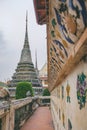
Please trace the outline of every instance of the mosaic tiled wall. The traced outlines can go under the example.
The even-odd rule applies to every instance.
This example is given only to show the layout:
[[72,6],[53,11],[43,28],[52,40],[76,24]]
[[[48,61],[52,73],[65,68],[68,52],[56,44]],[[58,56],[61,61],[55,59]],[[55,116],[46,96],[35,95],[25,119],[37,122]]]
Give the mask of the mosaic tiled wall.
[[78,103],[81,110],[84,106],[85,108],[85,104],[87,99],[87,77],[86,76],[83,72],[77,76],[77,95]]
[[55,126],[56,126],[55,130],[87,130],[87,97],[87,62],[81,61],[75,68],[66,78],[62,83],[52,90],[51,95],[51,110],[53,114],[52,116],[53,118],[53,122],[55,122]]
[[58,75],[59,73],[62,69],[68,59],[69,56],[72,50],[75,45],[76,41],[77,42],[81,35],[84,31],[86,27],[87,22],[86,5],[87,1],[85,0],[51,0],[50,4],[49,15],[49,38],[50,36],[49,42],[49,46],[48,51],[49,55],[48,60],[49,58],[49,79],[50,85],[54,85],[53,84],[57,79],[58,81]]

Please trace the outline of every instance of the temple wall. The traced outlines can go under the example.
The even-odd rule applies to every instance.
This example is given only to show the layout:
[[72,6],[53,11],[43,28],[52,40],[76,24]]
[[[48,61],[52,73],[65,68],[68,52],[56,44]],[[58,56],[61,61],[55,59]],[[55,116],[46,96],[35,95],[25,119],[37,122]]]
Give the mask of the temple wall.
[[82,60],[75,68],[69,75],[69,76],[66,77],[64,81],[51,92],[51,109],[54,125],[55,126],[55,130],[87,130],[87,105],[86,100],[87,102],[87,63],[84,63]]
[[49,2],[49,19],[47,25],[47,41],[48,61],[48,86],[49,90],[51,93],[51,110],[54,124],[55,130],[87,130],[87,105],[86,101],[87,95],[87,47],[87,24],[86,20],[87,5],[87,1],[81,0],[62,0],[56,1],[58,0],[54,0]]
[[87,19],[86,19],[87,1],[81,0],[83,1],[77,0],[62,0],[56,1],[58,0],[54,0],[49,2],[49,19],[47,25],[47,41],[48,61],[48,75],[49,85],[48,83],[49,89],[50,91],[56,87],[56,85],[61,83],[61,81],[63,81],[66,76],[67,75],[69,74],[72,67],[74,68],[76,64],[80,61],[81,57],[82,57],[87,54],[87,48],[82,46],[87,46],[87,45],[85,42],[87,41],[86,38],[87,31],[86,24]]

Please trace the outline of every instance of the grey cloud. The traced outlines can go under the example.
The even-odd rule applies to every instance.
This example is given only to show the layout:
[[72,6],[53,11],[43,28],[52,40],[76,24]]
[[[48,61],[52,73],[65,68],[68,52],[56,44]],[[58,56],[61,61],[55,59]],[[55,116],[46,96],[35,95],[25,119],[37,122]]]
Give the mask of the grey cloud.
[[[4,47],[6,42],[5,41],[4,36],[2,31],[0,31],[0,49],[1,49]],[[0,51],[1,51],[2,50],[0,50]]]

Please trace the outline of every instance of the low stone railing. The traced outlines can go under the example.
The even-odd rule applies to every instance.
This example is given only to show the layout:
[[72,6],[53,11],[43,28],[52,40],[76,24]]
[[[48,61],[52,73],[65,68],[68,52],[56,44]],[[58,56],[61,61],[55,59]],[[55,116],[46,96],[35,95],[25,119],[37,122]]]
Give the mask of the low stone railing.
[[29,117],[32,113],[32,99],[30,98],[24,98],[26,99],[15,100],[11,103],[10,110],[10,130],[19,130],[20,128],[26,120],[26,119],[30,118]]
[[0,100],[0,130],[8,130],[9,125],[8,127],[9,121],[9,113],[10,109],[9,111],[10,108],[9,103],[6,101],[1,102]]
[[0,107],[0,130],[19,130],[22,125],[24,124],[26,120],[30,117],[37,107],[45,105],[50,105],[50,102],[49,103],[44,101],[46,101],[46,99],[49,99],[49,102],[50,100],[50,97],[46,96],[48,97],[44,97],[40,96],[41,97],[29,97],[24,99],[16,100],[9,102],[11,101],[6,101],[1,104]]

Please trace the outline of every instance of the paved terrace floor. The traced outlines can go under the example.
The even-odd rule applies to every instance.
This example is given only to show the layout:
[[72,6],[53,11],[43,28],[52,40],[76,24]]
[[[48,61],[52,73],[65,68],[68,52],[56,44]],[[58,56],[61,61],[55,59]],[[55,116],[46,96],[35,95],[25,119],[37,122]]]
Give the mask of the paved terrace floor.
[[49,107],[41,107],[37,108],[37,109],[33,114],[27,121],[23,126],[21,129],[22,130],[54,130],[52,120],[51,113],[49,109]]

